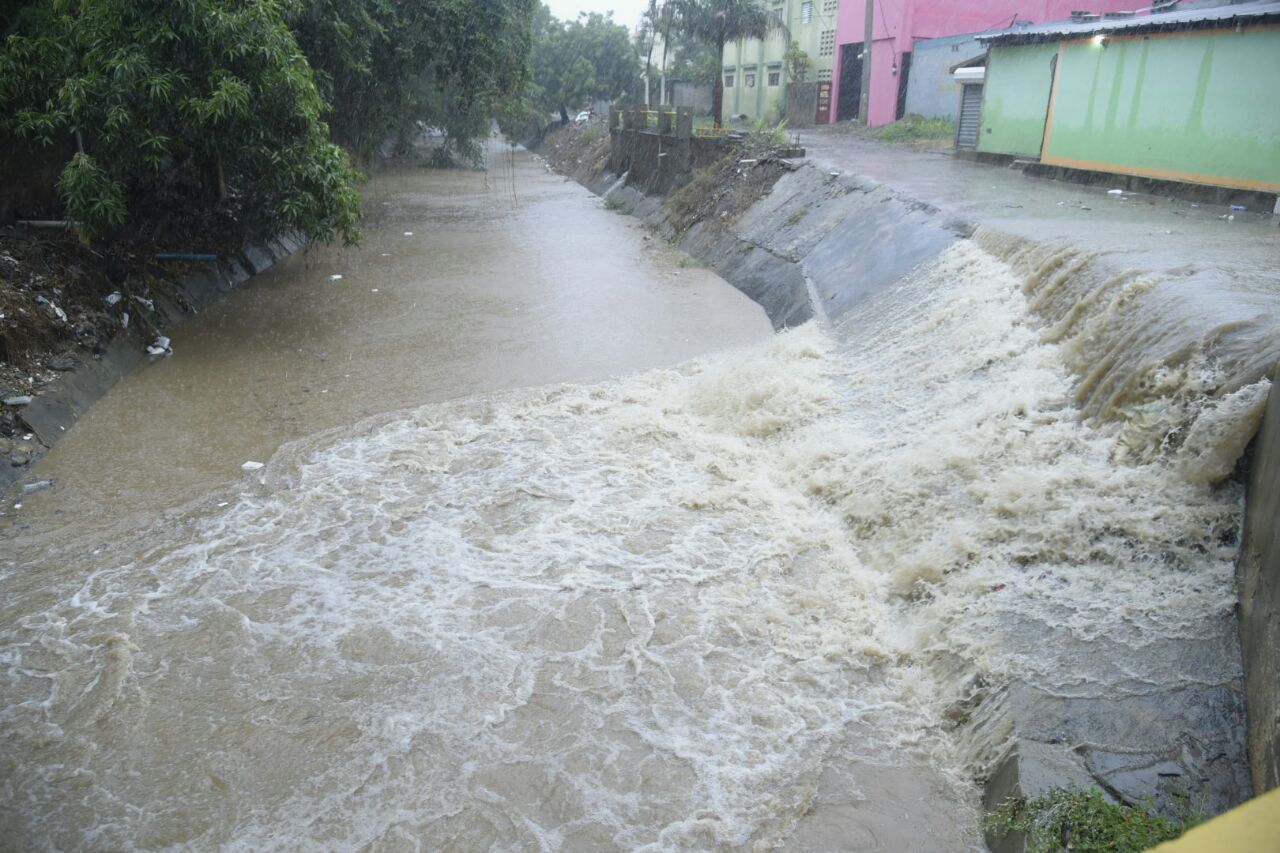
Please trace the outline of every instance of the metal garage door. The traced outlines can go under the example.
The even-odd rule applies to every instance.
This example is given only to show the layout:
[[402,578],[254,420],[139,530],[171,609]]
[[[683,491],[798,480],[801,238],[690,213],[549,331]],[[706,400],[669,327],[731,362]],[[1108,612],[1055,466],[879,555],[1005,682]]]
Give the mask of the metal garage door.
[[957,148],[965,150],[976,150],[981,122],[981,110],[983,90],[983,86],[979,84],[967,84],[963,86],[957,136]]

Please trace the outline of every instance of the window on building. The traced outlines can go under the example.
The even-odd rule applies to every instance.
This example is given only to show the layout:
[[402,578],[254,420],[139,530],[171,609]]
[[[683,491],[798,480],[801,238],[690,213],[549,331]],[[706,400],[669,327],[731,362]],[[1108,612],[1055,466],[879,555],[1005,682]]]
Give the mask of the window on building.
[[744,74],[744,87],[749,88],[754,88],[756,84],[756,74],[754,73],[748,72]]
[[808,24],[812,22],[814,5],[813,2],[803,2],[801,5],[801,12],[800,19],[802,24]]
[[780,70],[768,70],[767,82],[768,86],[773,87],[779,86],[780,84],[781,75]]
[[780,27],[785,25],[784,11],[783,6],[779,5],[772,8],[771,15],[775,24]]
[[724,88],[729,89],[733,88],[735,84],[735,73],[726,73],[724,76]]

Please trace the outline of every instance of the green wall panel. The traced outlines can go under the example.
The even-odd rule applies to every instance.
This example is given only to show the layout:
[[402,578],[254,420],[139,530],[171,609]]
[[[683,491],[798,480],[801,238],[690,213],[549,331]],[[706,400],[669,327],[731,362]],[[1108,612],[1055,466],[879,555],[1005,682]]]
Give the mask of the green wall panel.
[[1022,46],[992,48],[985,81],[981,128],[979,134],[978,151],[1036,157],[1040,156],[1052,78],[1051,60],[1057,55],[1058,44],[1037,44]]
[[[1280,187],[1280,28],[1237,31],[1228,30],[1168,36],[1068,43],[1064,46],[1045,161],[1083,167],[1267,189]],[[993,55],[993,67],[1003,60]]]

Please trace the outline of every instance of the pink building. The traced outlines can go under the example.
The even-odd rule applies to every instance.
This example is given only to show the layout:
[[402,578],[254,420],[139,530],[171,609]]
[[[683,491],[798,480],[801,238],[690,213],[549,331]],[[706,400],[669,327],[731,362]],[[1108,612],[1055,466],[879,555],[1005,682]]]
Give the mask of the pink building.
[[[888,124],[897,118],[900,85],[905,85],[912,49],[916,40],[942,37],[1009,27],[1015,20],[1038,23],[1069,18],[1072,11],[1081,10],[1097,13],[1138,9],[1151,4],[1137,0],[875,0],[869,113],[872,125]],[[858,115],[866,9],[865,0],[840,0],[836,32],[837,45],[832,84],[833,120],[854,119]]]

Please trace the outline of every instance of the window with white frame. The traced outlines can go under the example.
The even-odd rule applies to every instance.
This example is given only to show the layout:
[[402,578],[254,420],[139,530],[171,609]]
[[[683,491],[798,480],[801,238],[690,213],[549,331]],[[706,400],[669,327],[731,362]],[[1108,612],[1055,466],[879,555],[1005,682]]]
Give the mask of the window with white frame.
[[770,87],[776,87],[780,85],[781,75],[780,69],[769,69],[767,76],[767,85]]
[[726,72],[724,75],[724,88],[729,89],[733,88],[735,84],[735,73],[731,72]]
[[808,24],[812,22],[813,17],[814,3],[808,0],[801,4],[801,9],[800,20],[802,24]]
[[754,88],[756,85],[756,73],[752,72],[744,72],[744,88]]

